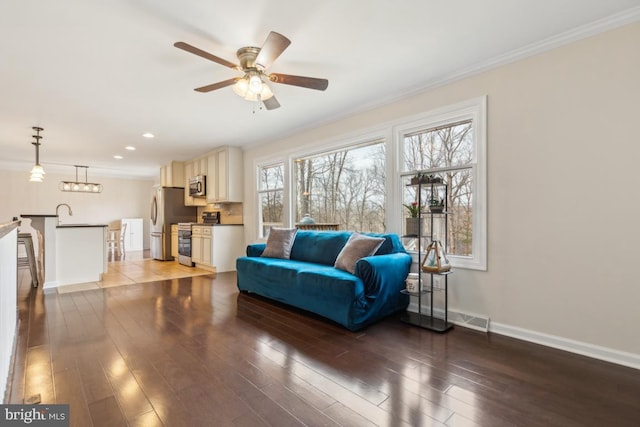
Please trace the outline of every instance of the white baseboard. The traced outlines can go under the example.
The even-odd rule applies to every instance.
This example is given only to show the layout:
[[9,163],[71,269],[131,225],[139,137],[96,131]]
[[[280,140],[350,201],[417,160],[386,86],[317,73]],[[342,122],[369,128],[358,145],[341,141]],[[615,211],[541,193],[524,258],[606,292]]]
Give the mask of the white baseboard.
[[556,336],[499,323],[491,322],[489,330],[490,332],[515,338],[589,357],[625,366],[640,370],[640,355],[616,350],[609,348]]
[[[604,361],[636,369],[640,369],[640,355],[621,351],[605,347],[569,339],[499,323],[493,322],[486,318],[489,333],[490,332],[558,349]],[[456,321],[456,314],[481,319],[481,317],[474,315],[449,311],[449,321],[459,326],[465,327],[486,332],[487,330],[465,322]],[[417,312],[417,304],[412,301],[407,309],[408,311]],[[434,314],[439,317],[443,317],[443,311],[434,308]],[[425,313],[428,314],[428,306]]]

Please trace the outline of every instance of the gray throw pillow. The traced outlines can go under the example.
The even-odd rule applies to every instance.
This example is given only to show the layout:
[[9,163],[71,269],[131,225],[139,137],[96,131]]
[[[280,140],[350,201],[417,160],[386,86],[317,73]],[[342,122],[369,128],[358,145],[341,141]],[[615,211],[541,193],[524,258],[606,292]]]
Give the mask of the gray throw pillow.
[[373,255],[386,239],[382,238],[373,237],[354,232],[350,237],[346,244],[338,255],[334,267],[354,274],[356,262],[361,258]]
[[289,259],[297,230],[296,228],[277,228],[273,227],[270,230],[267,240],[266,247],[261,256],[263,257],[276,258]]

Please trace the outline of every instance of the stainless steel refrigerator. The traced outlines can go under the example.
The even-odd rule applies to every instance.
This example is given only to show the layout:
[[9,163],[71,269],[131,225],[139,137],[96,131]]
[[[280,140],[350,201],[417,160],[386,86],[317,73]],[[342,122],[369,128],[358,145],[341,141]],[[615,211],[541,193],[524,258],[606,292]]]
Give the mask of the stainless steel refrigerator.
[[150,242],[151,256],[153,259],[166,261],[175,259],[171,255],[171,224],[175,224],[179,222],[197,222],[197,207],[189,206],[184,206],[184,189],[176,187],[162,187],[158,186],[154,188],[151,201],[150,224]]

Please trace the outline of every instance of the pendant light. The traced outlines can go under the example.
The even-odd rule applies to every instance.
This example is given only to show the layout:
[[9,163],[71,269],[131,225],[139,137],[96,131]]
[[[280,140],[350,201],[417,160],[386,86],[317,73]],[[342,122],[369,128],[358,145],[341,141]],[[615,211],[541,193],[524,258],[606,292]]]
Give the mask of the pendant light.
[[[59,185],[59,190],[66,192],[98,193],[102,192],[103,188],[102,184],[94,183],[89,183],[87,179],[87,174],[88,166],[75,165],[76,173],[76,181],[61,181]],[[78,181],[78,168],[83,168],[85,171],[85,182]]]
[[43,132],[43,128],[35,126],[31,128],[36,131],[37,134],[32,136],[36,141],[31,143],[35,146],[36,153],[35,160],[35,164],[30,172],[30,182],[42,182],[45,174],[44,170],[39,163],[39,148],[41,144],[39,140],[43,137],[39,135],[42,130]]

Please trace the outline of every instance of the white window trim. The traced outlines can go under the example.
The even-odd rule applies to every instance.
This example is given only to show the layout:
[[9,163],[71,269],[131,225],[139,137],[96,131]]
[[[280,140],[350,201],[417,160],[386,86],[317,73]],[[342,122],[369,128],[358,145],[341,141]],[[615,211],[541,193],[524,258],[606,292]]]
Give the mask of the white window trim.
[[[283,223],[291,227],[293,215],[293,199],[295,190],[292,185],[291,173],[294,159],[317,154],[330,150],[344,148],[373,139],[382,139],[386,141],[386,204],[387,232],[400,234],[402,230],[401,210],[397,208],[402,202],[400,176],[402,168],[402,156],[401,152],[403,135],[412,131],[448,123],[452,121],[471,118],[474,123],[473,130],[475,143],[474,186],[474,212],[472,257],[451,256],[454,267],[487,271],[487,120],[487,96],[476,98],[385,123],[380,123],[374,126],[323,140],[302,144],[292,150],[285,150],[277,156],[268,156],[254,160],[254,185],[252,189],[256,206],[259,202],[258,185],[258,168],[284,162]],[[260,219],[256,208],[254,216],[254,222],[258,233]]]
[[[393,139],[395,147],[396,157],[394,179],[394,188],[399,189],[401,184],[402,165],[403,161],[402,148],[404,135],[423,130],[469,119],[473,122],[474,143],[473,164],[472,168],[474,186],[473,191],[474,199],[472,256],[468,257],[448,255],[453,267],[487,271],[487,150],[487,126],[486,121],[487,97],[483,96],[434,110],[423,113],[394,126]],[[396,231],[401,229],[401,220],[400,215],[395,215]],[[401,204],[402,200],[394,200],[395,205]],[[396,199],[401,199],[399,190]]]

